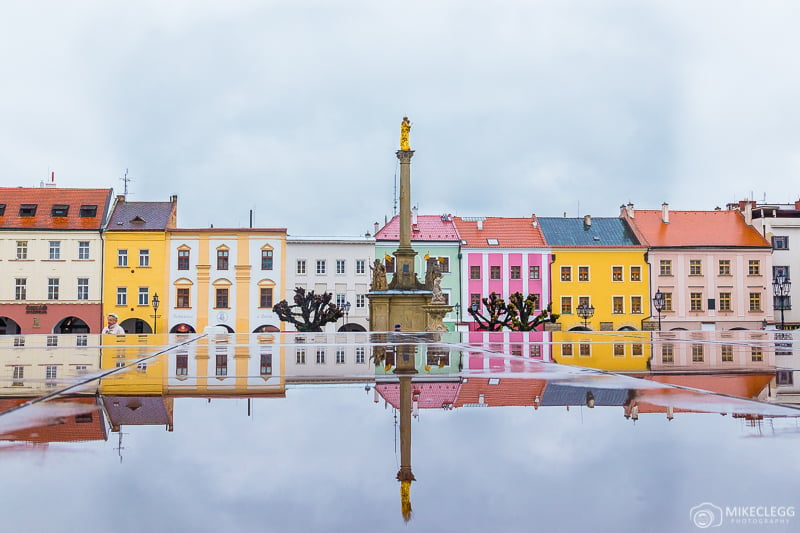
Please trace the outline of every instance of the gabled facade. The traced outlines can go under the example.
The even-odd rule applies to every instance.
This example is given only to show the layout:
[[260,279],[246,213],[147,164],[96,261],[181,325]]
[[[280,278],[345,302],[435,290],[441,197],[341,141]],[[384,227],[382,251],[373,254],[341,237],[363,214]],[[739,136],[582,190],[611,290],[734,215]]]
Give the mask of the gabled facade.
[[[665,300],[660,322],[662,330],[705,330],[760,329],[774,320],[771,289],[772,259],[770,243],[754,228],[746,223],[744,216],[736,210],[694,211],[673,211],[664,203],[661,210],[637,210],[630,204],[622,208],[620,216],[631,225],[637,235],[649,248],[648,261],[653,274],[651,290],[648,300],[652,306],[652,296],[660,290]],[[650,315],[658,321],[658,312],[653,308]]]
[[258,333],[268,331],[279,331],[281,324],[272,309],[285,295],[286,230],[282,228],[241,228],[235,229],[207,228],[203,229],[173,229],[168,232],[169,278],[169,302],[163,312],[169,333],[203,332],[207,326],[221,326],[231,333]]
[[[461,300],[462,288],[460,253],[460,239],[452,214],[436,215],[418,215],[415,207],[411,216],[411,245],[417,253],[414,268],[420,281],[424,280],[428,258],[438,258],[442,272],[441,287],[447,305],[451,305],[455,308],[445,316],[443,322],[452,331],[465,315],[465,302]],[[393,254],[399,246],[400,216],[394,216],[382,229],[376,222],[375,229],[375,258],[384,262],[389,279],[395,271]]]
[[[505,298],[516,291],[525,295],[534,294],[541,310],[551,302],[548,262],[551,253],[547,246],[535,215],[529,218],[489,217],[455,217],[454,219],[461,241],[461,260],[462,300],[466,306],[482,305],[481,300],[493,292]],[[478,326],[464,308],[464,315],[472,331]]]
[[[371,237],[306,237],[292,236],[287,238],[287,257],[286,266],[287,280],[285,297],[291,304],[295,287],[301,287],[307,291],[313,291],[317,294],[330,293],[333,297],[332,302],[346,310],[345,316],[334,323],[327,324],[324,328],[325,332],[346,331],[366,331],[369,327],[368,303],[366,295],[370,290],[371,268],[375,255],[375,240]],[[292,324],[285,324],[285,328],[291,328]]]
[[[168,202],[128,202],[121,194],[116,200],[105,234],[104,277],[104,313],[116,313],[119,317],[119,323],[128,334],[166,333],[165,311],[169,303],[168,276],[167,231],[176,227],[177,207],[177,196],[173,195]],[[161,304],[156,312],[152,307],[153,299],[157,293]]]
[[101,235],[112,197],[112,189],[87,189],[57,188],[51,183],[45,188],[0,188],[0,300],[0,334],[20,334],[99,333],[102,327],[102,264],[103,244]]

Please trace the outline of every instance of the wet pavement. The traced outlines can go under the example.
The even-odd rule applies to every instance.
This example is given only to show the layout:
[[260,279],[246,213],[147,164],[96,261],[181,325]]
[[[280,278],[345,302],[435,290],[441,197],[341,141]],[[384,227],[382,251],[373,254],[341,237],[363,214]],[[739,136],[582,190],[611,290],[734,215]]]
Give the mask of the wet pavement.
[[23,347],[8,337],[0,347],[3,366],[0,395],[0,462],[7,481],[2,490],[4,531],[362,531],[696,531],[797,531],[800,417],[794,383],[798,357],[792,332],[734,332],[498,333],[272,334],[250,335],[89,336],[88,340],[26,336]]

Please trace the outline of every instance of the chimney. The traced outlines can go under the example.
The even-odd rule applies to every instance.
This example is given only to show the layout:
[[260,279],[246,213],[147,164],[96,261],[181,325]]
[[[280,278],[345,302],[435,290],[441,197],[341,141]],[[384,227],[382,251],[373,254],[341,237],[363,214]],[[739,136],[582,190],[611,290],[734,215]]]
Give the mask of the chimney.
[[795,209],[800,210],[800,200],[796,201],[795,201],[794,205]]
[[417,225],[418,221],[417,222],[418,210],[416,206],[414,206],[411,211],[411,224],[413,225]]
[[377,234],[380,228],[380,226],[378,222],[375,222],[374,225],[374,234]]
[[56,186],[54,175],[54,171],[52,171],[51,174],[50,181],[46,182],[44,186],[47,188],[55,188]]
[[584,228],[586,229],[590,228],[592,223],[591,219],[591,215],[588,215],[588,214],[584,216],[583,220]]
[[483,228],[483,220],[479,220],[481,219],[477,220],[477,228],[478,230],[482,230]]
[[753,213],[753,209],[755,202],[747,202],[744,207],[744,215],[745,221],[747,225],[752,225]]
[[532,224],[533,228],[537,228],[538,226],[538,221],[534,213],[532,216]]
[[117,195],[116,200],[117,203],[124,203],[125,201],[125,196],[123,195]]
[[634,204],[630,202],[626,205],[626,210],[629,218],[633,219],[635,217]]
[[666,224],[670,223],[669,222],[669,207],[668,203],[664,202],[663,204],[662,202],[662,222]]
[[627,210],[625,204],[621,204],[623,205],[620,205],[620,217],[624,217],[627,213]]

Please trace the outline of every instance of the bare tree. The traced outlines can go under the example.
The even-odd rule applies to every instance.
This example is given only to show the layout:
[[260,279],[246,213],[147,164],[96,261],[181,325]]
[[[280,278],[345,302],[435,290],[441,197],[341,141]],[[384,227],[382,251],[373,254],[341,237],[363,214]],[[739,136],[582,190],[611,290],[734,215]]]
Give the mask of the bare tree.
[[307,292],[301,287],[295,287],[294,304],[290,306],[285,299],[279,302],[272,308],[281,321],[288,322],[294,325],[298,332],[315,332],[322,331],[322,327],[328,323],[334,322],[344,315],[343,310],[331,302],[332,297],[331,293],[316,294],[312,291]]

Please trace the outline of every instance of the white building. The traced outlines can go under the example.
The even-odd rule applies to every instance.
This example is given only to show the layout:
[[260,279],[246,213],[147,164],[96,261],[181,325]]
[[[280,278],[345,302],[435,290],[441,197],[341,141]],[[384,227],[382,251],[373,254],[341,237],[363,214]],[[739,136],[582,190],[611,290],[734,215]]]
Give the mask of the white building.
[[325,328],[325,332],[346,331],[366,331],[369,326],[368,305],[366,296],[370,289],[371,275],[370,267],[375,256],[375,239],[369,236],[357,237],[307,237],[287,236],[286,285],[286,298],[291,304],[295,287],[300,287],[318,294],[327,292],[333,295],[332,302],[346,310],[346,315],[335,324],[328,324]]

